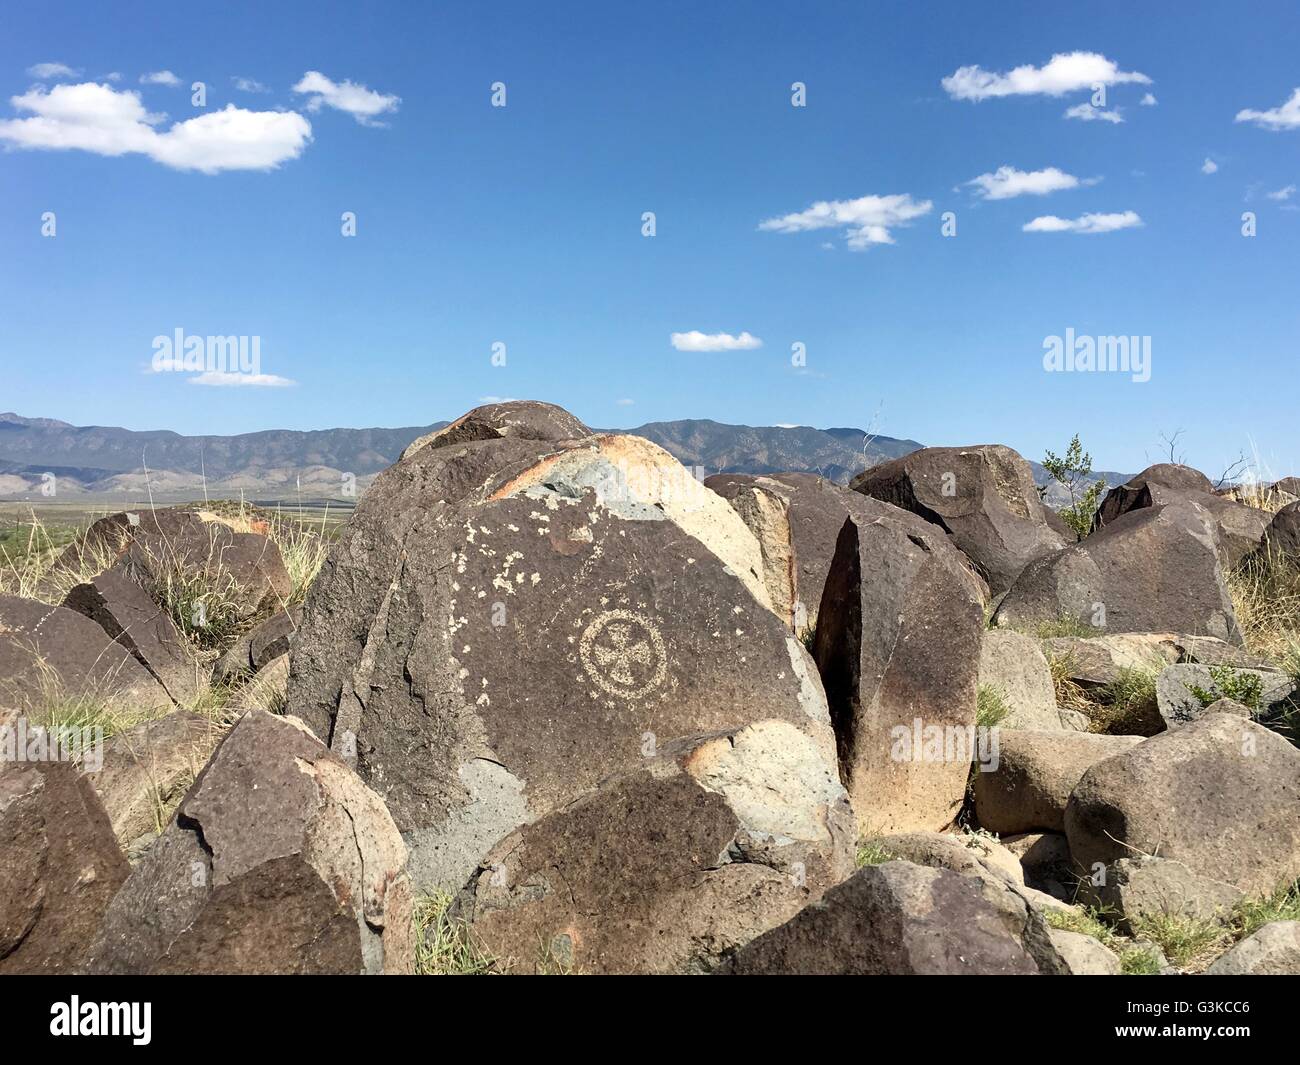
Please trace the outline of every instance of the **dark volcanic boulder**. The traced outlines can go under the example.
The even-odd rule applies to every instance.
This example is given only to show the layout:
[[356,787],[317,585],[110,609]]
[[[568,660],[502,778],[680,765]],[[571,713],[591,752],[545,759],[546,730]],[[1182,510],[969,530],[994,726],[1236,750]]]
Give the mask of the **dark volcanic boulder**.
[[206,686],[206,679],[188,640],[180,632],[170,617],[132,576],[127,565],[118,563],[87,582],[75,586],[66,598],[63,605],[91,619],[113,640],[123,647],[159,682],[177,705],[193,705]]
[[896,861],[862,869],[780,927],[763,934],[738,951],[722,971],[735,975],[794,974],[830,975],[1065,974],[1065,968],[1041,915],[1013,887],[983,878]]
[[1074,861],[1086,871],[1138,853],[1180,862],[1195,874],[1230,884],[1249,894],[1266,894],[1300,876],[1300,752],[1280,735],[1233,713],[1215,713],[1158,735],[1087,770],[1075,788],[1065,812],[1064,823]]
[[1182,501],[1142,509],[1120,517],[1079,543],[1029,565],[1000,604],[994,619],[996,624],[1017,627],[1069,619],[1108,632],[1174,632],[1208,635],[1240,644],[1241,637],[1217,552],[1216,525],[1207,511],[1193,502]]
[[259,672],[278,658],[288,654],[291,642],[301,623],[301,606],[296,606],[288,610],[280,609],[237,640],[220,658],[213,670],[213,679],[218,682],[232,682]]
[[406,459],[422,448],[436,441],[439,446],[476,440],[509,438],[544,441],[557,441],[577,439],[591,435],[591,430],[567,411],[556,405],[535,401],[508,401],[475,408],[446,426],[416,439],[402,452],[401,459]]
[[171,709],[173,704],[165,689],[121,644],[113,642],[100,626],[76,611],[14,596],[0,595],[0,709],[9,708],[34,713],[38,718],[47,704],[81,700],[111,703],[142,712]]
[[1012,449],[999,445],[983,445],[967,448],[925,448],[862,472],[850,484],[854,490],[910,511],[940,526],[975,566],[995,596],[1006,590],[1029,562],[1063,548],[1067,540],[1048,523],[1027,462]]
[[999,729],[999,761],[995,768],[975,773],[973,790],[976,816],[980,826],[1001,836],[1036,831],[1062,831],[1065,810],[1073,790],[1090,766],[1128,750],[1142,742],[1140,737],[1100,735],[1076,732]]
[[1159,486],[1179,493],[1209,495],[1213,493],[1213,486],[1207,477],[1199,471],[1187,466],[1173,463],[1159,463],[1149,467],[1126,482],[1111,489],[1104,498],[1094,518],[1094,530],[1135,509],[1151,505],[1150,493],[1146,491],[1149,485]]
[[510,959],[512,972],[546,971],[553,966],[585,974],[710,972],[729,952],[789,918],[853,870],[854,824],[841,784],[813,741],[787,722],[764,722],[730,734],[692,742],[647,763],[645,768],[613,778],[577,800],[506,837],[490,853],[459,898],[458,912],[475,941],[496,959]]
[[1094,532],[1133,511],[1183,501],[1191,501],[1207,510],[1215,524],[1220,554],[1225,565],[1232,566],[1257,549],[1270,519],[1269,513],[1215,493],[1207,477],[1192,468],[1171,464],[1160,464],[1152,467],[1109,492],[1094,518]]
[[767,581],[775,609],[781,587],[790,584],[793,573],[794,629],[799,633],[815,621],[840,532],[850,514],[871,515],[870,506],[864,506],[862,495],[812,473],[785,473],[762,476],[718,473],[703,482],[731,503],[758,539],[763,552],[765,566],[774,575]]
[[135,578],[161,603],[168,588],[203,592],[206,603],[221,604],[241,620],[286,601],[293,588],[276,542],[261,532],[248,531],[211,512],[164,508],[114,514],[94,522],[80,539],[66,549],[55,566],[67,570],[82,571],[90,561],[95,563],[92,573],[103,562],[123,558]]
[[300,725],[254,710],[235,724],[182,802],[176,818],[143,857],[112,902],[90,952],[90,973],[348,974],[409,972],[413,965],[412,896],[405,868],[406,850],[380,799]]
[[980,756],[975,747],[976,694],[984,613],[975,581],[941,531],[910,513],[871,499],[865,511],[850,518],[843,526],[821,603],[813,652],[825,686],[838,746],[841,774],[863,834],[946,828],[960,808],[971,762]]
[[1288,557],[1294,562],[1300,565],[1300,500],[1282,508],[1272,517],[1263,536],[1262,548],[1275,557]]
[[128,873],[128,865],[116,842],[107,816],[92,787],[69,762],[0,762],[0,975],[77,973],[108,905]]
[[458,890],[500,837],[564,805],[674,740],[732,730],[763,721],[788,721],[815,740],[832,766],[835,747],[817,674],[802,646],[767,606],[758,542],[731,508],[655,445],[634,437],[604,436],[557,444],[508,438],[428,445],[379,476],[340,535],[305,604],[303,622],[292,651],[288,704],[383,796],[412,849],[411,867],[417,884]]

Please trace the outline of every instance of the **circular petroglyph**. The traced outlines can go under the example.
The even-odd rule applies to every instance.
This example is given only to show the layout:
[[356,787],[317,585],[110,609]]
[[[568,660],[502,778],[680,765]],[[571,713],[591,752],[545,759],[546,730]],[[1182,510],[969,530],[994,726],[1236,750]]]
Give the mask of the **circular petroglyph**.
[[645,697],[661,685],[666,675],[666,651],[662,637],[655,625],[645,615],[622,609],[617,609],[599,614],[585,630],[580,639],[579,652],[583,666],[591,680],[606,693],[620,698],[633,699]]

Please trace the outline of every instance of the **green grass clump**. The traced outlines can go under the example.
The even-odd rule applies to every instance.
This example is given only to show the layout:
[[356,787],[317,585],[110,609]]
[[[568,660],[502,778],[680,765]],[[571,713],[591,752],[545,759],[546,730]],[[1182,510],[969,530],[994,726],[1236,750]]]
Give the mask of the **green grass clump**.
[[495,960],[474,942],[471,932],[465,924],[451,917],[449,911],[453,900],[451,894],[440,892],[416,900],[413,918],[416,941],[415,958],[415,972],[420,975],[492,975],[498,972]]
[[976,724],[980,727],[990,728],[997,725],[1006,718],[1010,711],[1009,707],[1001,690],[995,686],[986,684],[979,684],[977,691],[977,709]]
[[1142,735],[1150,732],[1150,723],[1157,718],[1156,673],[1145,669],[1126,668],[1121,670],[1117,680],[1099,690],[1087,715],[1093,726],[1093,731],[1117,735]]
[[859,844],[856,856],[856,868],[860,869],[869,866],[881,865],[887,862],[897,860],[898,856],[894,854],[877,842],[869,840]]
[[1140,916],[1130,922],[1136,936],[1149,940],[1159,947],[1171,963],[1181,968],[1201,968],[1230,945],[1232,939],[1224,925],[1214,919],[1174,913],[1161,913]]

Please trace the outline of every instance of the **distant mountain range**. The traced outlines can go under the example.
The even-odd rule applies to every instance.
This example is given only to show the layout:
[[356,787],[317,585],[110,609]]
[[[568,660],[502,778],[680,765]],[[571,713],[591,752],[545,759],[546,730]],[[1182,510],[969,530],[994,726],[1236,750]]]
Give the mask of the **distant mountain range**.
[[[392,429],[271,430],[232,436],[185,436],[169,431],[138,431],[102,426],[79,427],[57,420],[0,413],[0,500],[50,501],[52,496],[41,488],[53,481],[57,500],[138,500],[150,495],[157,501],[244,497],[251,500],[348,499],[352,485],[358,494],[416,438],[447,423]],[[702,467],[705,473],[813,472],[843,484],[862,469],[923,447],[913,440],[871,435],[858,428],[750,427],[701,419],[651,423],[620,431],[651,439],[686,465]],[[1112,485],[1127,479],[1129,474],[1097,472]],[[1041,466],[1031,463],[1040,484],[1048,479]]]

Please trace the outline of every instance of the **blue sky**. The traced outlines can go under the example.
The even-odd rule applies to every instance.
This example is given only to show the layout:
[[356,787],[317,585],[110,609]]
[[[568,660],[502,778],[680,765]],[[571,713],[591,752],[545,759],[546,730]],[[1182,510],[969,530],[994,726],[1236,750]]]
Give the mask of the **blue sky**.
[[[1300,270],[1300,97],[1295,4],[1183,4],[1168,18],[1130,4],[691,4],[213,5],[9,4],[0,52],[0,409],[98,424],[204,433],[430,423],[495,396],[550,399],[600,427],[691,417],[752,424],[858,425],[935,444],[1008,443],[1034,459],[1080,432],[1099,468],[1133,470],[1162,457],[1160,434],[1182,429],[1180,452],[1212,473],[1246,449],[1277,475],[1300,471],[1295,408]],[[202,385],[190,373],[150,372],[154,336],[258,335],[265,386]],[[1151,380],[1120,373],[1046,373],[1043,340],[1066,332],[1151,337]],[[694,332],[758,338],[762,346],[720,351],[678,350],[669,337]],[[1092,74],[1107,79],[1105,106],[1092,108]],[[506,107],[491,106],[492,83],[506,84]],[[806,84],[806,107],[791,106],[792,83]],[[41,236],[43,213],[55,212],[57,236]],[[193,82],[206,84],[206,106],[191,106]],[[340,235],[346,211],[356,213],[357,236]],[[1256,213],[1256,236],[1241,235],[1244,211]],[[943,213],[956,213],[956,236],[941,234]],[[656,236],[641,235],[645,211],[656,213]],[[793,343],[806,345],[806,366],[791,365]],[[492,365],[493,343],[506,344],[505,366]]]

